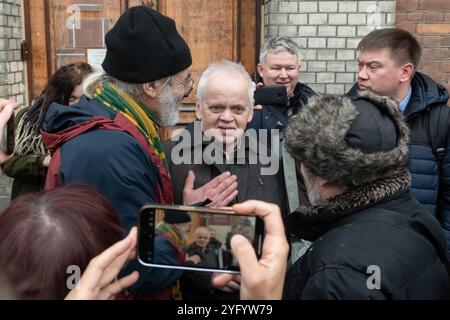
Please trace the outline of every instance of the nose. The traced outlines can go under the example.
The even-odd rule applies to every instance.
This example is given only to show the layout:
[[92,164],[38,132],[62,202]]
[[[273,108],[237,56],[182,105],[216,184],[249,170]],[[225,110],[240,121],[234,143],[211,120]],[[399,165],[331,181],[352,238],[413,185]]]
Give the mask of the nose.
[[358,78],[362,80],[367,80],[368,78],[366,70],[366,67],[364,66],[362,67],[360,67],[358,73]]
[[233,121],[233,115],[230,109],[228,108],[226,108],[221,114],[220,120],[221,119],[223,121],[229,122]]
[[288,77],[287,76],[287,70],[285,68],[281,68],[280,72],[279,77],[284,78]]

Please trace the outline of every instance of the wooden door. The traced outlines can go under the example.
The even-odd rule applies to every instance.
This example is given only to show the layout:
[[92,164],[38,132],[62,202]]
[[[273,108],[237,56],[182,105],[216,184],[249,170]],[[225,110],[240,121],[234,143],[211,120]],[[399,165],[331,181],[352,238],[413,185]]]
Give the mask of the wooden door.
[[[172,18],[176,21],[178,31],[187,42],[191,50],[193,61],[190,72],[197,84],[202,73],[211,63],[223,60],[240,61],[249,73],[253,75],[255,71],[256,63],[255,57],[257,32],[256,31],[256,2],[252,0],[216,0],[212,1],[204,0],[159,0],[157,9],[162,13]],[[184,100],[179,126],[163,130],[163,139],[168,139],[174,129],[191,122],[195,119],[195,91],[190,96]]]
[[28,83],[31,98],[37,96],[43,89],[50,75],[54,73],[56,69],[65,64],[82,61],[88,62],[88,52],[104,48],[104,35],[115,23],[126,8],[126,1],[108,0],[24,0],[25,15],[26,23],[26,36],[31,44],[31,56],[28,64],[32,68],[28,68],[30,83]]
[[[31,43],[31,58],[28,62],[30,99],[39,94],[44,87],[49,76],[61,65],[77,61],[92,62],[88,57],[97,57],[101,59],[101,51],[104,47],[104,35],[115,23],[121,14],[129,7],[142,4],[151,6],[175,20],[179,31],[186,40],[192,52],[193,64],[190,70],[197,84],[201,74],[210,63],[222,60],[240,61],[250,74],[254,74],[256,64],[255,53],[259,50],[257,46],[259,34],[256,24],[260,12],[255,0],[112,0],[25,0],[27,38]],[[180,125],[184,125],[194,120],[195,92],[183,102]],[[167,138],[171,130],[165,130],[162,137]]]

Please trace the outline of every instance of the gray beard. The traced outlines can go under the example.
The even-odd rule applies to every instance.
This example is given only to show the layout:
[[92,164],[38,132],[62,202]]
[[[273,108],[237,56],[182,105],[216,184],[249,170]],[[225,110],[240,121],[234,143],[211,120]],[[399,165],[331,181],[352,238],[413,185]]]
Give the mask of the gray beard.
[[160,121],[162,126],[173,126],[177,124],[179,120],[179,110],[181,106],[181,99],[177,99],[177,98],[173,93],[172,89],[168,85],[162,93],[160,98],[160,102],[161,112]]
[[308,200],[309,200],[311,205],[314,206],[324,203],[324,202],[321,198],[320,191],[317,183],[307,175],[303,175],[305,186],[306,187]]

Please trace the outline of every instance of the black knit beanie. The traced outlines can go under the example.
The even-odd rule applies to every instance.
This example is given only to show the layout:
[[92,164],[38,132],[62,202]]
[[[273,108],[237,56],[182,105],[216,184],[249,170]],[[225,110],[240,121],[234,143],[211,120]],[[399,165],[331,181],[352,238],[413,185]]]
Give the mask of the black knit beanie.
[[121,16],[113,28],[107,33],[105,38],[107,53],[102,65],[106,73],[119,80],[130,83],[149,83],[178,73],[188,68],[192,63],[191,53],[186,43],[177,31],[175,22],[171,19],[148,7],[138,6],[129,9]]
[[181,211],[171,210],[166,210],[165,213],[164,221],[169,224],[178,224],[191,222],[191,218],[189,214],[185,212]]

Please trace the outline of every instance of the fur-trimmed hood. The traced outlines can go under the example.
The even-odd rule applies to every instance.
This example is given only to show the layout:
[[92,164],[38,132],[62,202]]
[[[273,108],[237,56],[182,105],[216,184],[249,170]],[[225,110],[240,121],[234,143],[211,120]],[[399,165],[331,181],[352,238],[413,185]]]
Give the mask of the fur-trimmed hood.
[[312,241],[326,232],[336,220],[353,213],[375,205],[397,196],[402,193],[408,191],[411,181],[411,176],[408,169],[404,169],[395,176],[385,177],[373,182],[354,187],[341,194],[330,199],[325,203],[315,206],[301,206],[294,212],[287,216],[285,221],[287,232],[291,237],[304,239]]
[[[333,95],[323,95],[312,97],[307,105],[295,116],[291,118],[286,131],[286,147],[293,156],[301,161],[313,176],[321,177],[332,183],[349,188],[378,180],[385,177],[394,176],[404,171],[408,164],[409,148],[409,129],[396,102],[385,96],[380,96],[370,92],[362,92],[358,97],[352,98]],[[395,127],[396,145],[387,151],[365,152],[349,144],[348,139],[349,130],[360,114],[355,105],[357,99],[362,99],[378,109],[380,113],[389,117]],[[381,130],[377,131],[376,121],[371,121],[366,124],[375,127],[374,131],[385,138],[388,133]]]

